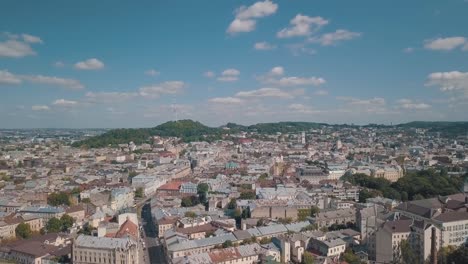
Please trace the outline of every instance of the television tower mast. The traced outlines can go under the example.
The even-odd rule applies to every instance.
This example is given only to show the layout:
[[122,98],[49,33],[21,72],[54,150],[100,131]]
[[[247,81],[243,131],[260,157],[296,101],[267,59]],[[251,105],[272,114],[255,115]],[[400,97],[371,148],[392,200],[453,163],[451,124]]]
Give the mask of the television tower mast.
[[178,120],[178,116],[177,107],[176,100],[174,97],[171,107],[174,114],[175,121],[177,122]]

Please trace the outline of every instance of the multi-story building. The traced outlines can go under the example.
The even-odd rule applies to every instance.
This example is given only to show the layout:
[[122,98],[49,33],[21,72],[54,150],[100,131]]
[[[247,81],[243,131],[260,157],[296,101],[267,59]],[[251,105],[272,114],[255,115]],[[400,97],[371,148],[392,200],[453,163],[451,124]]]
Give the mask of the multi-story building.
[[328,227],[334,224],[340,224],[355,223],[356,221],[356,209],[354,208],[350,208],[346,209],[332,210],[322,211],[316,214],[316,216],[312,218],[312,220],[319,228],[322,227]]
[[128,237],[124,238],[117,238],[97,237],[81,235],[74,240],[72,248],[72,255],[73,263],[78,264],[103,263],[120,264],[139,264],[139,253],[138,255],[139,248],[137,242]]
[[407,240],[409,238],[411,231],[410,227],[413,221],[411,220],[398,220],[394,221],[390,221],[385,223],[375,234],[376,238],[376,263],[392,263],[392,261],[396,260],[400,254],[400,244],[403,240]]

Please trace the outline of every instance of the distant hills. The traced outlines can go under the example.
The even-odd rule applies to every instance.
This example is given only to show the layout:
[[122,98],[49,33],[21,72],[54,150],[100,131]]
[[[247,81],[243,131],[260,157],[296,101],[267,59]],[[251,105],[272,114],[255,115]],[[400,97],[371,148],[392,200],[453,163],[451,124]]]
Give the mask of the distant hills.
[[[246,126],[233,123],[229,123],[221,127],[209,127],[197,121],[189,120],[181,120],[177,121],[170,121],[152,128],[122,129],[114,129],[100,135],[88,138],[73,144],[74,147],[83,147],[96,148],[110,146],[114,146],[132,141],[136,144],[146,143],[151,136],[174,137],[180,137],[184,142],[203,141],[211,141],[221,139],[223,134],[242,132],[256,132],[264,134],[287,133],[296,133],[313,129],[318,129],[324,126],[338,127],[360,127],[356,125],[332,125],[324,123],[304,122],[288,122],[262,123]],[[429,129],[430,132],[440,132],[446,135],[465,135],[468,130],[468,122],[430,122],[416,121],[408,123],[396,125],[396,127],[405,128],[420,128]],[[389,127],[391,126],[369,124],[364,127]]]

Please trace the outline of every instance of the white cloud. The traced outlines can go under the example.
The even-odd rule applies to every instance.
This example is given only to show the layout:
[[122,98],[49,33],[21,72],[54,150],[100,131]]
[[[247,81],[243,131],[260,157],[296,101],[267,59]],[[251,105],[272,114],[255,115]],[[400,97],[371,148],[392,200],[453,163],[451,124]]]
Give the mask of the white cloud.
[[1,42],[0,43],[0,57],[7,57],[18,58],[36,54],[28,43],[23,42],[12,39]]
[[346,103],[344,110],[348,112],[352,111],[356,113],[371,113],[378,114],[389,113],[386,107],[386,102],[384,98],[378,97],[371,98],[367,99],[363,99],[352,97],[337,97],[336,99],[340,100]]
[[215,77],[215,73],[212,71],[205,71],[203,75],[208,78],[214,78]]
[[314,111],[312,107],[304,105],[305,104],[294,103],[296,104],[290,104],[287,108],[293,112],[297,113],[310,114],[320,112],[318,111]]
[[285,46],[290,50],[294,57],[295,56],[299,56],[303,54],[310,55],[312,55],[316,53],[316,50],[307,46],[305,43],[297,43],[293,44],[289,44]]
[[424,46],[426,49],[435,50],[443,50],[445,51],[452,50],[463,45],[467,42],[467,39],[463,37],[457,36],[455,37],[439,38],[430,40],[426,40]]
[[221,74],[222,75],[217,78],[219,81],[230,82],[236,81],[239,79],[240,71],[236,69],[231,68],[229,69],[224,70]]
[[242,6],[235,11],[235,18],[230,24],[227,30],[228,33],[233,34],[244,32],[249,32],[254,30],[256,26],[256,19],[272,15],[277,11],[278,5],[269,0],[264,1],[259,1],[248,7]]
[[316,77],[302,78],[304,77],[283,77],[277,81],[277,85],[278,84],[282,86],[298,86],[311,85],[318,86],[325,83],[325,79]]
[[290,21],[291,27],[284,28],[277,33],[277,37],[282,38],[287,38],[301,36],[308,36],[322,27],[329,23],[327,20],[321,17],[310,17],[302,14],[298,14]]
[[254,49],[259,50],[272,50],[276,48],[276,46],[267,42],[258,42],[254,44]]
[[341,100],[346,102],[352,105],[357,105],[368,106],[377,105],[381,106],[386,104],[385,99],[380,97],[376,97],[368,99],[361,99],[353,97],[337,97],[338,100]]
[[268,97],[287,98],[291,98],[295,97],[291,94],[277,88],[262,88],[260,89],[248,91],[243,91],[239,92],[234,96],[239,97],[253,98]]
[[76,101],[69,100],[63,99],[56,99],[52,104],[52,105],[62,107],[70,107],[75,106],[79,103]]
[[149,76],[156,76],[160,74],[161,73],[153,69],[148,69],[150,70],[145,71],[145,74]]
[[34,105],[30,108],[34,111],[46,111],[50,110],[49,106],[45,105]]
[[313,37],[309,39],[309,41],[315,43],[319,43],[324,46],[336,45],[339,41],[340,42],[353,39],[361,36],[362,34],[358,32],[354,32],[342,29],[339,29],[334,32],[324,34],[319,37]]
[[52,76],[34,75],[17,75],[10,72],[6,70],[0,70],[0,84],[20,84],[23,80],[35,84],[44,84],[58,86],[63,87],[69,89],[79,90],[84,88],[84,85],[77,80],[57,77]]
[[79,90],[84,88],[84,85],[79,82],[78,80],[62,78],[52,76],[34,75],[22,75],[21,78],[35,84],[43,84],[59,86],[70,89]]
[[278,66],[271,69],[269,73],[262,75],[257,78],[261,83],[268,84],[272,84],[278,86],[302,86],[311,85],[318,86],[322,84],[326,83],[326,80],[320,77],[303,77],[287,76],[279,78],[279,77],[284,75],[284,67]]
[[432,107],[428,104],[424,103],[420,103],[414,102],[410,99],[401,99],[397,101],[397,108],[405,109],[410,110],[423,110],[431,108]]
[[15,84],[19,84],[22,82],[20,78],[17,76],[11,73],[7,70],[0,70],[0,85],[3,84],[11,85]]
[[158,84],[141,87],[139,90],[139,95],[143,97],[150,98],[157,98],[165,94],[177,94],[182,92],[185,85],[185,83],[181,81],[169,81]]
[[426,86],[439,86],[441,91],[451,91],[460,90],[468,92],[468,72],[453,71],[449,72],[437,72],[429,74],[427,78]]
[[239,98],[231,97],[216,97],[218,98],[213,98],[209,99],[209,102],[223,104],[239,104],[243,102],[243,100]]
[[138,93],[132,92],[88,92],[85,94],[86,100],[87,102],[94,103],[109,103],[120,102],[128,100],[134,98],[138,96]]
[[75,65],[75,68],[81,70],[98,70],[104,68],[104,66],[105,66],[103,62],[95,58],[91,58],[84,61],[77,62]]
[[317,90],[315,93],[314,91],[314,95],[321,96],[323,96],[328,95],[328,91],[326,90]]
[[65,63],[61,61],[56,61],[54,64],[55,67],[61,68],[65,66]]
[[284,68],[280,66],[275,66],[277,67],[272,68],[270,72],[271,74],[276,76],[280,76],[284,74]]
[[233,34],[243,32],[250,32],[254,30],[256,26],[256,21],[251,19],[246,20],[234,19],[229,26],[227,30],[228,33]]
[[404,49],[403,52],[408,53],[412,53],[414,50],[414,48],[410,47],[408,47]]
[[24,41],[28,43],[43,43],[43,42],[39,37],[27,34],[23,34],[21,35]]

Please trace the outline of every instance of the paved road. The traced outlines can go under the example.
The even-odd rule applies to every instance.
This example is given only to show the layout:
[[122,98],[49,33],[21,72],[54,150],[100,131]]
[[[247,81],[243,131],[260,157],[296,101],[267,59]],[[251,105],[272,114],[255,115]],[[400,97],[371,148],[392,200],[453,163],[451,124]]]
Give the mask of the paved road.
[[144,237],[148,255],[149,255],[149,263],[154,264],[167,264],[164,253],[162,247],[157,237],[156,227],[153,221],[151,214],[151,208],[149,202],[143,205],[141,213],[141,217],[144,224],[143,226],[144,230]]

